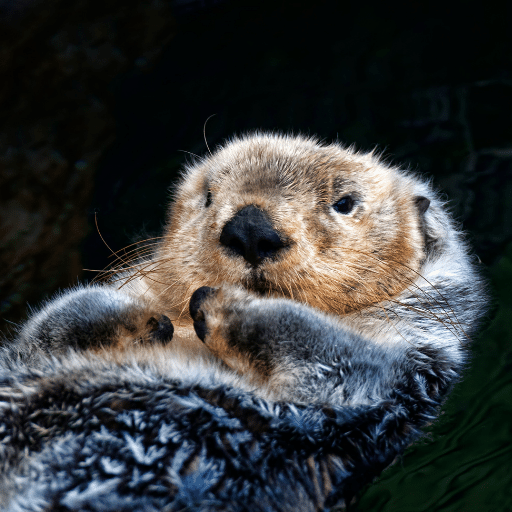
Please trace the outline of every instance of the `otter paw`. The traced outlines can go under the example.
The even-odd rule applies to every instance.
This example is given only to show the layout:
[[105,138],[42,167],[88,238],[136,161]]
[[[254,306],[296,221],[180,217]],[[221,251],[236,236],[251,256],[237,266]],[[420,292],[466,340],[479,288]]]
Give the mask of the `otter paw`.
[[256,298],[249,293],[238,287],[223,285],[218,288],[202,287],[195,291],[191,298],[189,305],[190,314],[194,322],[194,328],[197,335],[214,355],[223,361],[231,368],[244,373],[251,369],[255,369],[268,371],[267,340],[259,334],[263,332],[260,324],[267,321],[265,317],[261,317],[251,305]]
[[190,315],[193,320],[194,329],[198,337],[204,342],[206,337],[207,330],[205,313],[202,307],[206,299],[210,297],[215,293],[215,289],[210,287],[204,286],[195,291],[190,299],[189,308]]
[[160,315],[158,319],[153,315],[147,322],[147,326],[149,329],[149,341],[165,345],[171,341],[173,336],[174,331],[174,327],[171,321],[168,317],[164,315]]
[[245,304],[249,301],[251,297],[249,293],[236,287],[223,285],[218,288],[213,288],[205,286],[198,289],[192,294],[189,305],[189,310],[197,336],[208,345],[212,345],[214,336],[220,343],[220,339],[226,337],[228,331],[234,331],[230,327],[233,322],[239,319],[244,309]]

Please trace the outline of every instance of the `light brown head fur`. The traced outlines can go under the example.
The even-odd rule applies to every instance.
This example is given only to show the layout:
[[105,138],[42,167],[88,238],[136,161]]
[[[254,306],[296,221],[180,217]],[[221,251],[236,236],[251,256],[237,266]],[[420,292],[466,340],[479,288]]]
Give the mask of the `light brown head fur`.
[[[165,233],[151,264],[145,266],[145,276],[152,295],[164,310],[181,314],[194,290],[201,286],[217,286],[222,283],[237,284],[269,296],[284,296],[339,315],[359,310],[397,295],[413,281],[425,256],[420,212],[417,206],[413,179],[397,169],[384,165],[372,154],[360,154],[335,144],[323,145],[313,139],[277,135],[257,134],[232,141],[211,156],[189,166],[175,194]],[[273,259],[265,259],[256,267],[250,265],[240,256],[230,254],[218,240],[224,225],[241,209],[251,204],[264,212],[287,246]],[[332,205],[348,194],[355,200],[353,210],[347,214],[335,212]]]

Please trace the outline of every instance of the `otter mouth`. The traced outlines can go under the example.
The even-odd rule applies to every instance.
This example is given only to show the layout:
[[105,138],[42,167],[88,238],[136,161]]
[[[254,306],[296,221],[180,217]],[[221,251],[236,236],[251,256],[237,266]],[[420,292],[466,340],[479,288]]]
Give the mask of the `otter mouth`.
[[241,284],[249,291],[262,295],[268,295],[276,290],[272,283],[266,278],[263,272],[258,270],[254,269],[250,274]]

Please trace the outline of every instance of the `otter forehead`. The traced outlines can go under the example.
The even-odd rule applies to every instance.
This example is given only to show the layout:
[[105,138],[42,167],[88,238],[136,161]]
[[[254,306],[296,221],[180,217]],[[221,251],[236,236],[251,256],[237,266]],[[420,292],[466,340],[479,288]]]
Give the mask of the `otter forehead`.
[[330,201],[343,192],[369,193],[373,196],[380,195],[388,195],[400,179],[400,175],[389,168],[385,174],[376,158],[371,155],[360,154],[336,144],[324,145],[314,139],[297,136],[266,134],[256,134],[233,140],[200,163],[189,169],[189,178],[212,190],[227,189],[241,193],[256,193],[260,195],[266,191],[272,194],[288,190],[314,194],[318,198]]

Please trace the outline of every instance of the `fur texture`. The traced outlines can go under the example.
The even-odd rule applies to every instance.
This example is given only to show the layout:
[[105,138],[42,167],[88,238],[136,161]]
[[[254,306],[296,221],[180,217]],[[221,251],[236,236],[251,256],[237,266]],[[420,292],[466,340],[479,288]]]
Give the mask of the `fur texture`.
[[361,487],[372,480],[420,435],[420,428],[435,419],[439,406],[464,367],[468,343],[485,306],[485,293],[465,245],[436,194],[423,179],[337,145],[322,145],[311,139],[257,133],[234,141],[210,156],[189,166],[175,196],[164,235],[143,258],[122,261],[106,284],[71,290],[49,302],[22,327],[17,337],[3,347],[0,375],[0,507],[8,511],[79,510],[319,511],[350,501]]

